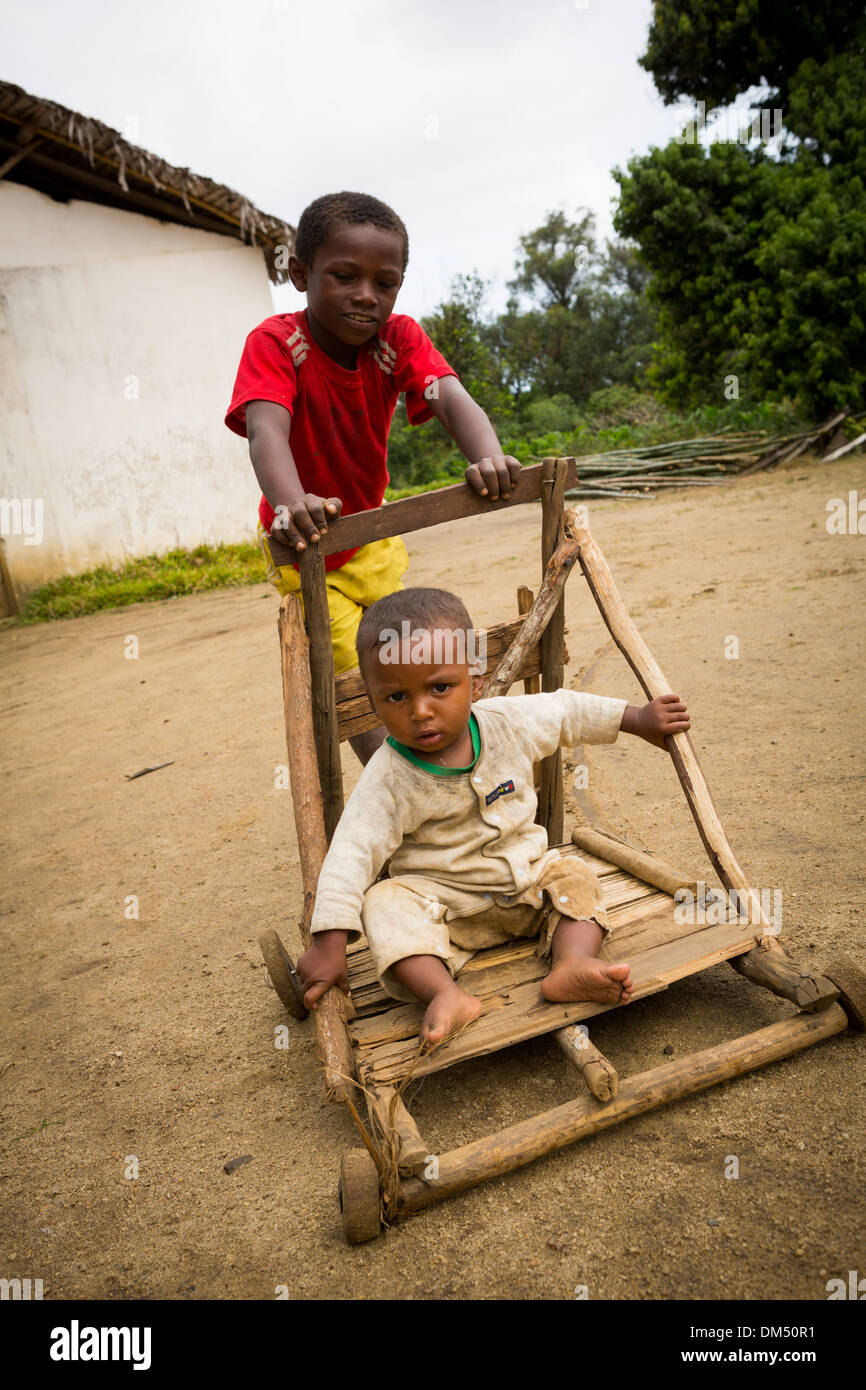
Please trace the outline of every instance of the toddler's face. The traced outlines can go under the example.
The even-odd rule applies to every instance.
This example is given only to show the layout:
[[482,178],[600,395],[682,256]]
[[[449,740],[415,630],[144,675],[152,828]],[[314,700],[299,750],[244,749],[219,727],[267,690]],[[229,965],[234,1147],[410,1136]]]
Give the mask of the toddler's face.
[[468,664],[385,663],[373,658],[366,670],[366,680],[374,709],[391,736],[425,758],[438,759],[466,732],[473,698],[481,696],[483,681]]
[[291,279],[296,288],[307,294],[307,311],[326,332],[345,344],[358,347],[374,338],[390,317],[402,280],[402,240],[398,234],[370,224],[339,224],[331,233],[327,242],[316,250],[312,269],[292,256],[289,267]]

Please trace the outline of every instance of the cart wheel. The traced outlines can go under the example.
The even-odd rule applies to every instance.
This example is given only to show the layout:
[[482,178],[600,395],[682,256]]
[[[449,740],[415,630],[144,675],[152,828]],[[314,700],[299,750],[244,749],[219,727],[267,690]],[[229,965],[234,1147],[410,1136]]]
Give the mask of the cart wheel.
[[259,943],[271,981],[278,996],[290,1014],[297,1020],[302,1020],[308,1017],[308,1011],[304,1005],[303,992],[292,961],[276,932],[271,928],[260,934]]
[[866,1031],[866,975],[850,957],[843,956],[834,959],[822,973],[840,990],[842,1003],[849,1018],[850,1026],[857,1031]]
[[379,1235],[381,1226],[379,1173],[374,1162],[365,1148],[343,1151],[339,1192],[344,1233],[347,1241],[352,1244],[361,1243],[375,1238]]

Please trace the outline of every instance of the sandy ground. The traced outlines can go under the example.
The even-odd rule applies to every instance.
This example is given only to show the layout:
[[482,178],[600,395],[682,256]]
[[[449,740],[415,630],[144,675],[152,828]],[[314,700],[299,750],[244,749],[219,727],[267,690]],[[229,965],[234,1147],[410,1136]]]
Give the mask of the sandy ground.
[[[296,952],[300,889],[290,792],[274,788],[275,767],[285,762],[273,592],[264,584],[0,633],[4,871],[0,1276],[42,1277],[45,1298],[272,1298],[279,1284],[294,1298],[571,1299],[578,1284],[594,1299],[824,1299],[827,1278],[866,1270],[862,1037],[848,1032],[799,1056],[646,1115],[411,1219],[363,1248],[344,1244],[336,1195],[340,1151],[356,1142],[348,1112],[325,1103],[311,1026],[289,1022],[289,1049],[275,1049],[275,1027],[287,1021],[258,954],[257,933],[270,923]],[[633,616],[676,691],[689,698],[695,743],[732,842],[757,886],[783,889],[785,943],[794,957],[821,968],[842,950],[863,961],[863,580],[866,537],[826,533],[826,500],[866,486],[862,455],[823,468],[812,462],[714,489],[681,490],[657,501],[591,503],[591,522]],[[592,1037],[626,1075],[769,1023],[793,1010],[723,965],[595,1022]],[[433,1150],[450,1147],[572,1098],[581,1085],[552,1041],[543,1038],[420,1082],[412,1107]],[[569,823],[584,818],[713,880],[668,758],[624,736],[617,745],[568,755],[589,766],[589,790],[566,800]],[[412,582],[454,587],[483,624],[512,614],[518,582],[538,583],[540,511],[519,507],[478,525],[466,521],[409,538]],[[581,576],[572,577],[567,597],[569,684],[638,701],[639,688],[603,627]],[[125,774],[168,760],[172,766],[130,782]],[[227,1176],[224,1162],[247,1153],[253,1159]],[[739,1179],[724,1177],[728,1156],[739,1158]],[[344,744],[348,787],[359,767]],[[138,659],[124,657],[129,635],[139,641]],[[140,916],[124,916],[133,894]]]

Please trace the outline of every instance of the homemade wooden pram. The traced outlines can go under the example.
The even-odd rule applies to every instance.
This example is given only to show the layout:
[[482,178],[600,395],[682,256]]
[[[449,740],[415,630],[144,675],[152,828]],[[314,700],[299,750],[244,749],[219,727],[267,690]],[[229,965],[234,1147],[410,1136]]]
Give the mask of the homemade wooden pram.
[[[328,1099],[347,1102],[366,1146],[343,1154],[340,1192],[345,1236],[352,1244],[374,1238],[385,1225],[642,1112],[792,1054],[850,1027],[866,1028],[866,976],[846,958],[817,975],[793,963],[776,939],[730,847],[687,733],[665,740],[712,867],[741,910],[723,925],[682,926],[675,918],[674,893],[696,882],[652,856],[596,831],[579,829],[564,846],[561,753],[541,762],[538,819],[564,854],[579,853],[599,876],[615,934],[616,958],[630,962],[637,1000],[726,959],[744,977],[795,1003],[799,1011],[773,1025],[624,1079],[590,1042],[581,1021],[619,1006],[547,1003],[538,986],[545,969],[531,939],[479,951],[460,975],[461,984],[484,1002],[480,1019],[424,1057],[418,1053],[418,1029],[423,1009],[388,998],[379,985],[364,940],[348,950],[351,1003],[336,987],[327,991],[314,1015]],[[300,934],[306,950],[318,875],[343,803],[340,742],[377,724],[357,669],[334,677],[325,583],[324,555],[379,539],[532,501],[541,501],[543,581],[536,600],[523,586],[518,594],[519,618],[487,630],[488,695],[504,693],[520,678],[528,689],[558,689],[564,682],[564,582],[577,562],[613,638],[650,700],[669,691],[669,685],[624,608],[605,561],[580,514],[563,510],[564,492],[578,481],[575,459],[550,459],[524,470],[510,499],[489,504],[464,483],[332,522],[324,539],[300,552],[273,542],[277,562],[299,561],[304,608],[296,594],[282,599],[279,620],[287,746],[304,893]],[[440,1153],[422,1137],[400,1094],[401,1083],[552,1031],[579,1074],[580,1097],[457,1149]],[[293,965],[276,932],[268,929],[259,940],[271,980],[286,1009],[298,1020],[307,1017]],[[370,1130],[357,1114],[364,1096]]]

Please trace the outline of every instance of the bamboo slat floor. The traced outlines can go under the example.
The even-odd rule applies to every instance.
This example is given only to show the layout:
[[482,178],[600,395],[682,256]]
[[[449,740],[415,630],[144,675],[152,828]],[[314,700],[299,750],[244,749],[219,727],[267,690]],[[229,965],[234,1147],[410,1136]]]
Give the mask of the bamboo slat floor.
[[[522,939],[479,952],[460,973],[462,987],[482,1001],[482,1014],[467,1030],[419,1060],[417,1039],[424,1008],[392,999],[378,985],[367,946],[361,941],[349,950],[349,978],[357,1017],[349,1024],[360,1080],[381,1085],[399,1083],[408,1072],[424,1075],[597,1015],[616,1006],[588,1003],[551,1004],[542,997],[538,983],[548,971],[531,940]],[[675,918],[673,897],[593,856],[579,855],[599,876],[613,932],[601,955],[606,959],[628,960],[633,974],[635,1000],[665,989],[668,984],[751,948],[759,938],[761,926],[744,922],[715,926],[684,927]],[[560,846],[561,854],[574,853],[574,846]]]

